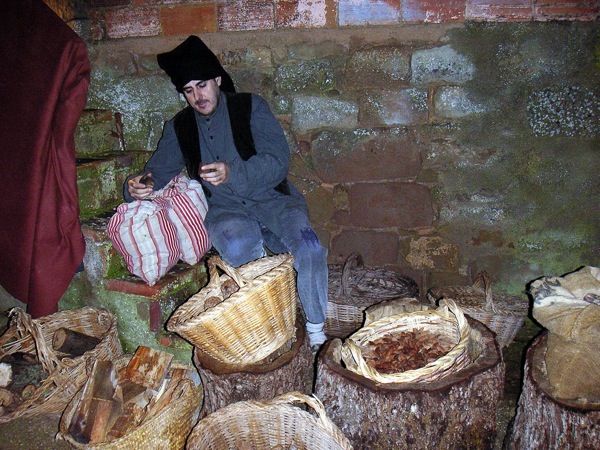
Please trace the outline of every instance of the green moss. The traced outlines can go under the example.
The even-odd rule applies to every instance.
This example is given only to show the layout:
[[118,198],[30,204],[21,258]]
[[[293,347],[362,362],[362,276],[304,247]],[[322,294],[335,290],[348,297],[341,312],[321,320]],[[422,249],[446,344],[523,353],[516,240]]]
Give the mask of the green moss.
[[115,251],[110,252],[110,256],[106,273],[105,278],[110,279],[118,279],[128,275],[131,275],[122,256]]

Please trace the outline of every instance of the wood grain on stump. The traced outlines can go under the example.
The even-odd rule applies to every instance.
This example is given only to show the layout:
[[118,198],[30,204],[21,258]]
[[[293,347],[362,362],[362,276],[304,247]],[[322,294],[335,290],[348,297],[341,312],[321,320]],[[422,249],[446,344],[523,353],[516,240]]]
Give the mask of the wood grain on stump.
[[242,367],[229,366],[212,359],[196,348],[193,354],[193,361],[200,375],[204,386],[205,396],[203,409],[201,413],[202,417],[232,403],[248,400],[270,400],[278,396],[291,391],[298,391],[307,395],[311,395],[314,376],[314,358],[303,325],[297,319],[295,335],[291,344],[291,349],[270,362]]
[[340,352],[342,341],[338,339],[328,342],[318,356],[315,394],[324,404],[328,416],[350,440],[356,450],[425,449],[489,449],[493,447],[496,433],[496,411],[503,393],[505,368],[500,349],[492,332],[480,322],[468,319],[478,339],[469,351],[473,356],[480,355],[468,367],[434,382],[381,384],[345,369],[342,365]]
[[544,332],[533,341],[526,354],[523,387],[518,404],[517,413],[505,439],[504,448],[509,450],[518,449],[600,449],[600,404],[587,404],[583,401],[558,400],[551,396],[552,388],[548,380],[545,364],[548,333]]

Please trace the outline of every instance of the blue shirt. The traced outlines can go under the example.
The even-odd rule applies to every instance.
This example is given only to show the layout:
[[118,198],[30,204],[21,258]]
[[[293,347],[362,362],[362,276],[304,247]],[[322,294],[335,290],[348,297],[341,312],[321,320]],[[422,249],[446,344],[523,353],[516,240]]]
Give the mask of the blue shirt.
[[[209,209],[234,210],[239,212],[240,208],[261,219],[265,224],[276,218],[277,211],[281,208],[296,207],[306,208],[305,198],[289,183],[290,195],[282,194],[274,189],[287,175],[289,169],[290,151],[283,131],[280,124],[263,98],[252,94],[251,129],[257,154],[244,161],[239,155],[234,144],[227,106],[227,97],[221,92],[218,106],[210,116],[203,116],[195,112],[196,121],[199,131],[202,166],[211,162],[226,162],[229,166],[229,177],[226,183],[216,186],[203,182],[204,187],[212,194],[207,197]],[[154,190],[161,189],[184,168],[185,164],[174,129],[174,121],[172,119],[165,123],[162,136],[154,153],[145,166],[144,173],[151,172],[155,181]],[[125,188],[125,197],[127,201],[133,200]]]

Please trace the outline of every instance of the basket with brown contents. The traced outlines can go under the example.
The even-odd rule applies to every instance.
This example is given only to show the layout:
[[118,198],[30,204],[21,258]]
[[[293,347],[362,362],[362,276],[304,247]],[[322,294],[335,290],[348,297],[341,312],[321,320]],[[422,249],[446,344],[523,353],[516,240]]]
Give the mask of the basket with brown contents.
[[[269,401],[244,401],[235,403],[222,408],[202,419],[194,428],[188,439],[186,450],[311,450],[315,449],[326,450],[352,450],[352,445],[335,424],[327,417],[323,405],[319,399],[296,392],[289,392]],[[317,414],[316,416],[293,404],[304,404],[312,408]]]
[[74,448],[92,450],[169,449],[182,449],[192,428],[197,421],[204,397],[202,384],[194,367],[173,361],[173,355],[141,345],[133,355],[125,355],[113,361],[99,360],[91,368],[88,381],[67,406],[60,420],[58,438],[65,440]]
[[[5,423],[19,417],[26,417],[43,414],[61,413],[71,399],[87,380],[86,366],[98,359],[112,359],[122,355],[122,350],[118,336],[116,319],[109,310],[84,307],[33,319],[20,308],[13,308],[9,313],[11,320],[8,330],[0,337],[0,361],[7,361],[11,364],[18,361],[38,361],[42,377],[32,385],[27,395],[13,396],[11,403],[0,417],[0,423]],[[53,341],[56,345],[55,334],[79,335],[79,344],[91,344],[86,347],[79,345],[79,355],[64,351],[68,347],[63,345],[58,349],[53,348]],[[7,390],[11,390],[11,385],[7,385]],[[62,345],[66,341],[61,339]]]
[[442,298],[452,299],[460,306],[464,313],[488,326],[496,334],[498,343],[503,347],[508,346],[521,328],[528,314],[529,304],[527,300],[520,296],[492,293],[491,283],[486,272],[480,272],[471,286],[450,286],[429,289],[428,298],[431,304],[435,305]]
[[444,300],[437,310],[418,311],[386,317],[372,323],[353,334],[344,342],[341,349],[342,359],[347,369],[365,377],[381,383],[402,383],[435,381],[459,370],[470,364],[469,349],[470,327],[462,312],[452,300]]
[[[209,283],[175,311],[167,323],[167,329],[178,334],[214,359],[230,365],[247,365],[261,360],[275,351],[291,338],[294,332],[297,308],[295,274],[293,267],[293,258],[289,253],[261,258],[235,269],[216,255],[208,260],[209,276]],[[216,268],[220,269],[225,273],[220,276]]]
[[361,255],[353,252],[346,260],[343,265],[329,265],[328,305],[326,314],[325,331],[328,336],[344,338],[363,326],[365,309],[379,302],[403,298],[417,298],[419,294],[418,286],[414,280],[395,271],[382,268],[365,266]]

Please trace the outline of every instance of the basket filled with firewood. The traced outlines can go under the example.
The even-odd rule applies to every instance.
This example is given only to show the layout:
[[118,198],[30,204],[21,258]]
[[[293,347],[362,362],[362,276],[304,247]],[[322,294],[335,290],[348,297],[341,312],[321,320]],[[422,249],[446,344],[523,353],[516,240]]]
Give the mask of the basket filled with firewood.
[[529,304],[526,298],[512,295],[492,293],[491,282],[486,272],[480,272],[471,286],[449,286],[430,289],[427,296],[431,305],[436,305],[440,299],[445,298],[454,300],[464,313],[488,326],[496,334],[497,340],[501,347],[508,346],[521,328],[528,314]]
[[87,307],[63,311],[33,320],[23,309],[16,307],[9,311],[10,322],[8,328],[0,338],[0,385],[0,424],[21,417],[26,417],[43,414],[61,413],[65,407],[87,379],[86,366],[98,359],[112,359],[122,355],[122,350],[118,336],[116,319],[111,312],[106,309]]
[[357,253],[351,253],[342,265],[333,264],[328,266],[329,271],[328,292],[328,302],[325,325],[325,333],[331,337],[345,338],[360,328],[364,322],[364,310],[369,307],[380,302],[405,298],[410,299],[417,299],[419,295],[419,289],[417,283],[411,278],[395,271],[379,267],[369,267],[364,264],[362,256]]
[[187,438],[198,418],[204,397],[202,384],[195,367],[174,361],[172,354],[141,345],[133,355],[125,355],[113,361],[97,360],[90,369],[88,380],[65,409],[60,421],[58,438],[66,441],[74,448],[91,450],[168,449],[183,449]]
[[469,353],[470,327],[460,308],[451,300],[443,300],[440,307],[434,310],[427,310],[388,316],[371,323],[350,336],[341,346],[342,361],[348,370],[380,383],[399,383],[428,382],[438,380],[465,367],[472,362]]
[[[352,446],[349,441],[336,425],[327,416],[323,405],[318,398],[297,392],[290,392],[268,401],[243,401],[231,404],[216,411],[199,421],[190,434],[186,447],[187,450],[287,450],[294,449],[351,450]],[[307,406],[313,409],[316,415],[311,413],[301,406]]]
[[[208,259],[209,283],[175,311],[167,323],[167,329],[178,334],[200,350],[216,360],[229,365],[247,365],[261,360],[275,351],[291,338],[295,331],[297,304],[295,273],[293,267],[293,258],[291,254],[282,254],[261,258],[235,269],[216,255]],[[217,268],[222,270],[221,276]]]

